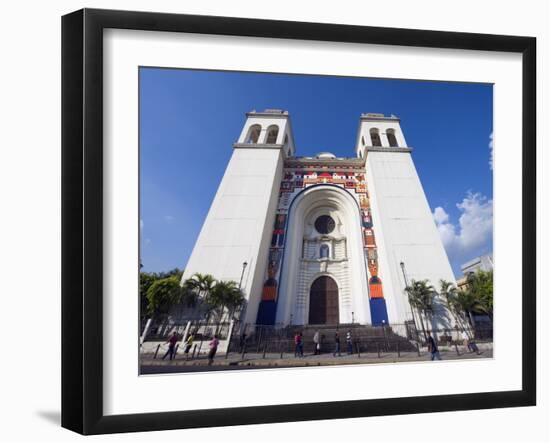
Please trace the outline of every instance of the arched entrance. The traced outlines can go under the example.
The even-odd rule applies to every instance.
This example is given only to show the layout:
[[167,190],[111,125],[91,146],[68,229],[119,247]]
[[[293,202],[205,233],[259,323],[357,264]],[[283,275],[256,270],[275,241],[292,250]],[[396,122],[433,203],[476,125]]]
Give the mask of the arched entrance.
[[313,283],[310,290],[309,317],[308,324],[335,324],[339,323],[339,313],[338,290],[336,283],[331,277],[325,276],[320,276]]

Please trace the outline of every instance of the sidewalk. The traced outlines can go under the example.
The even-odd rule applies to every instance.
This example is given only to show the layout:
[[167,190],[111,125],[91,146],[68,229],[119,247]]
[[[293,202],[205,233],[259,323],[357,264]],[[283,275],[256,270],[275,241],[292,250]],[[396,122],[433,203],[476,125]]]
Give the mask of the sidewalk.
[[[173,360],[153,359],[153,355],[141,355],[141,367],[154,367],[156,372],[162,372],[162,367],[170,368],[169,372],[186,372],[202,370],[206,371],[210,370],[231,369],[245,369],[279,367],[295,367],[318,366],[357,364],[396,363],[401,362],[430,361],[430,354],[425,350],[420,350],[420,357],[417,352],[401,352],[399,357],[395,352],[381,352],[379,357],[377,352],[373,353],[366,353],[348,355],[344,353],[340,356],[334,356],[330,353],[317,356],[310,354],[306,354],[302,357],[296,357],[292,354],[286,352],[281,359],[281,353],[265,353],[248,353],[243,358],[241,354],[232,353],[227,357],[223,354],[217,355],[212,365],[208,366],[207,356],[201,356],[197,358],[186,360],[183,355],[179,355]],[[440,348],[440,353],[442,360],[455,360],[470,359],[493,358],[492,344],[479,345],[481,354],[469,353],[463,347],[459,347],[459,356],[454,348]]]

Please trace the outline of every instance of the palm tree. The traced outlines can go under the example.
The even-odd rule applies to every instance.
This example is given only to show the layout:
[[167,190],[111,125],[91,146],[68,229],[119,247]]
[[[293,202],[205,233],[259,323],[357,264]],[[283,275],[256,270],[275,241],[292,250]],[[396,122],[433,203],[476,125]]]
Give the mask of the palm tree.
[[428,282],[428,280],[422,280],[418,281],[412,280],[411,284],[404,289],[408,295],[411,307],[417,309],[419,316],[424,338],[427,339],[426,330],[424,323],[423,314],[426,319],[430,318],[430,323],[432,323],[433,309],[433,304],[434,288]]
[[184,285],[196,291],[200,297],[206,299],[213,288],[215,284],[215,280],[212,275],[208,274],[194,273],[189,279],[184,282]]
[[186,301],[188,306],[199,307],[199,309],[206,308],[204,314],[208,323],[211,310],[209,301],[210,295],[216,283],[216,281],[212,275],[208,274],[195,273],[188,279],[183,282],[182,287],[184,290],[184,295],[183,300]]
[[453,302],[454,308],[457,313],[461,313],[472,328],[474,324],[472,313],[478,311],[478,301],[473,293],[468,290],[460,291],[457,297]]
[[472,312],[475,312],[479,310],[478,301],[472,292],[460,290],[450,282],[444,280],[440,280],[440,294],[444,296],[450,311],[458,328],[465,332],[468,336],[473,337],[473,331],[472,329],[474,324],[472,316]]
[[477,271],[479,272],[469,275],[467,279],[467,288],[458,292],[454,304],[456,311],[464,316],[465,320],[471,328],[475,328],[475,322],[473,316],[474,313],[481,313],[487,315],[492,326],[493,299],[492,276],[492,272]]
[[194,283],[190,283],[189,279],[185,281],[181,284],[182,294],[182,303],[186,305],[187,307],[191,308],[195,308],[199,301],[199,292]]
[[484,271],[480,270],[469,275],[467,281],[468,285],[466,290],[476,301],[474,312],[481,312],[487,315],[492,324],[493,316],[493,271]]
[[241,307],[244,301],[244,297],[236,282],[232,281],[217,281],[212,290],[208,302],[209,307],[211,312],[216,312],[218,319],[218,323],[222,322],[224,314],[227,312],[229,320],[233,317],[234,311]]
[[456,326],[460,325],[460,329],[464,329],[463,321],[460,314],[460,310],[456,308],[458,308],[457,299],[459,296],[459,291],[457,287],[452,283],[448,281],[441,279],[440,282],[440,294],[445,298],[448,308],[452,315]]

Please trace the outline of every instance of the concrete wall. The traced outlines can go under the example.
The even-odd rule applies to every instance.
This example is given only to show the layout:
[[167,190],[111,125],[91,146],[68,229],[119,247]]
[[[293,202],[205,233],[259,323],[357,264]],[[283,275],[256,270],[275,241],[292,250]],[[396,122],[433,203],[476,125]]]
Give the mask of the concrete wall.
[[[435,223],[410,153],[394,152],[367,152],[367,182],[370,193],[373,222],[376,230],[380,264],[380,274],[385,288],[390,323],[401,322],[411,318],[409,304],[404,291],[405,283],[400,264],[404,262],[408,281],[428,279],[437,290],[440,278],[455,283],[454,276]],[[435,313],[439,318],[436,323],[442,327],[449,326],[448,313],[439,302]]]
[[254,321],[261,291],[262,281],[274,219],[283,166],[282,149],[263,149],[256,147],[249,148],[235,148],[186,267],[183,279],[187,279],[196,272],[212,274],[217,280],[232,280],[239,282],[241,275],[243,262],[248,262],[243,279],[242,288],[248,301],[245,321]]

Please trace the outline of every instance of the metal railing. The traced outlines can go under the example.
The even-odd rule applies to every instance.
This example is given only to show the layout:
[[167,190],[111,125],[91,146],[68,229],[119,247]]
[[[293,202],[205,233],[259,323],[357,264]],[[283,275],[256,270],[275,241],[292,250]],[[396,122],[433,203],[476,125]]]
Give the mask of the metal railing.
[[[286,326],[280,324],[274,325],[243,324],[236,322],[213,323],[205,321],[194,321],[179,325],[162,325],[148,335],[145,341],[157,341],[166,340],[176,330],[180,342],[175,352],[177,358],[186,347],[181,341],[193,334],[193,343],[190,349],[184,354],[187,359],[193,359],[204,353],[208,348],[208,344],[215,334],[220,341],[224,341],[223,353],[225,358],[279,358],[279,359],[303,355],[333,356],[338,355],[376,356],[380,358],[391,354],[400,357],[404,354],[419,356],[427,351],[427,331],[417,330],[412,322],[382,326],[361,325],[357,324]],[[450,328],[429,330],[440,348],[459,354],[464,350],[465,342],[462,331],[457,328]],[[469,344],[492,342],[492,327],[485,326],[467,330]],[[157,358],[168,350],[168,345],[160,342],[155,349],[149,348],[147,352]],[[296,336],[301,333],[300,345],[296,344]],[[337,345],[336,332],[339,337],[339,350]],[[318,340],[313,340],[317,333]],[[348,331],[351,336],[348,341]]]

